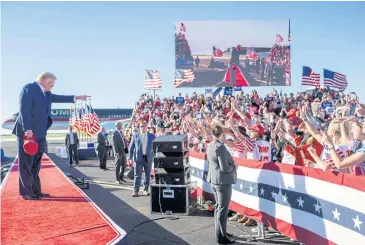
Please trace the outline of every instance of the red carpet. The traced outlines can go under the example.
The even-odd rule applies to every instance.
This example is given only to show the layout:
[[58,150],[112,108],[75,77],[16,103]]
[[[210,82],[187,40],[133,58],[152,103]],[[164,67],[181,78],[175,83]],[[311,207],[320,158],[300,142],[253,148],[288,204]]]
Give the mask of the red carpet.
[[249,85],[246,79],[242,73],[239,67],[237,66],[235,66],[236,72],[236,83],[232,83],[234,82],[230,80],[230,77],[231,69],[233,69],[231,65],[228,65],[226,73],[224,79],[225,82],[230,83],[232,87],[245,87],[249,86]]
[[12,244],[52,245],[55,244],[88,244],[92,245],[105,244],[112,244],[124,236],[125,232],[116,225],[89,200],[56,166],[46,155],[43,156],[40,174],[42,186],[42,192],[51,194],[52,197],[40,200],[28,201],[23,200],[19,194],[18,189],[18,167],[17,163],[14,164],[12,170],[4,181],[4,185],[1,194],[1,244],[5,245]]

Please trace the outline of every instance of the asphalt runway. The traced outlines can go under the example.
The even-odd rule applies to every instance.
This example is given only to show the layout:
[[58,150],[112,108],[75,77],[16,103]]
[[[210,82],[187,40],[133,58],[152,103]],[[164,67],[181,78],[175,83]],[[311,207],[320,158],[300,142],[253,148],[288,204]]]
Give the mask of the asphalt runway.
[[[137,225],[143,222],[162,217],[162,215],[150,214],[150,200],[148,196],[142,195],[136,198],[131,197],[133,184],[131,180],[122,185],[115,183],[114,164],[113,160],[108,160],[107,165],[110,171],[100,171],[97,160],[80,161],[80,168],[69,168],[67,160],[59,158],[55,154],[55,147],[63,145],[63,140],[50,140],[48,143],[49,155],[51,158],[63,172],[71,173],[72,175],[90,181],[90,189],[83,190],[114,222],[127,232]],[[190,216],[181,216],[176,220],[172,220],[164,219],[150,222],[137,226],[128,236],[129,245],[174,245],[178,244],[197,245],[211,245],[215,244],[214,233],[214,223],[212,214],[204,210],[198,210]],[[234,221],[229,221],[228,232],[233,233],[237,242],[234,244],[277,244],[299,244],[301,243],[291,241],[287,238],[278,234],[271,233],[268,235],[275,235],[273,239],[257,242],[247,242],[248,233],[253,235],[257,234],[251,231],[252,227],[247,227]],[[16,157],[16,142],[8,142],[2,142],[2,147],[7,157]]]

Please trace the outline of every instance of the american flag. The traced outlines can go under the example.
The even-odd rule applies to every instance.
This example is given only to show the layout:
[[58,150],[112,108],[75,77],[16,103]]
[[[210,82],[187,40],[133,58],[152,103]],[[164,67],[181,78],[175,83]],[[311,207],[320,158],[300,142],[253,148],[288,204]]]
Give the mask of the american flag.
[[87,105],[88,111],[88,120],[87,135],[92,136],[96,134],[100,131],[101,127],[99,120],[97,115],[91,106],[92,105],[88,106]]
[[[237,182],[233,187],[230,205],[231,210],[248,216],[287,236],[304,244],[323,245],[348,244],[365,244],[365,176],[356,176],[352,174],[340,173],[318,169],[271,162],[267,163],[252,160],[233,158],[237,166]],[[196,181],[198,195],[203,197],[207,200],[214,200],[212,188],[207,181],[208,163],[202,154],[196,153],[189,153],[189,161],[192,181]]]
[[223,55],[223,51],[218,48],[217,49],[214,45],[213,48],[213,56],[216,57],[222,57]]
[[320,85],[320,74],[314,73],[312,69],[310,67],[304,66],[303,65],[302,81],[302,85],[307,86],[314,86],[319,87]]
[[276,35],[276,42],[283,42],[283,37],[281,35],[277,34]]
[[74,122],[75,120],[74,126],[77,131],[82,131],[81,116],[81,109],[78,107],[75,108],[75,112],[74,116],[75,116]]
[[256,145],[255,140],[251,140],[250,138],[246,137],[245,136],[245,141],[243,142],[242,143],[246,146],[247,152],[253,152],[255,148]]
[[159,71],[151,70],[147,70],[146,68],[145,73],[145,86],[143,86],[147,89],[158,89],[162,88],[162,81],[160,78],[160,73]]
[[335,72],[325,69],[324,70],[324,86],[326,86],[336,88],[340,90],[345,90],[348,84],[346,76],[340,73]]
[[195,76],[193,70],[189,69],[178,69],[176,70],[175,71],[175,77],[174,86],[177,87],[181,84],[184,83],[188,83],[192,82],[195,78]]

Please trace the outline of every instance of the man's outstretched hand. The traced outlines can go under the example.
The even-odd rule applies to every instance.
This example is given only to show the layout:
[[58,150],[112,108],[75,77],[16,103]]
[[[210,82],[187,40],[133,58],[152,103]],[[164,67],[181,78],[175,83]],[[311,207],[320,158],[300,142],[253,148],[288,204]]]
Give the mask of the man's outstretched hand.
[[92,96],[84,95],[78,95],[80,96],[75,96],[76,100],[81,100],[86,101],[87,99],[88,98]]

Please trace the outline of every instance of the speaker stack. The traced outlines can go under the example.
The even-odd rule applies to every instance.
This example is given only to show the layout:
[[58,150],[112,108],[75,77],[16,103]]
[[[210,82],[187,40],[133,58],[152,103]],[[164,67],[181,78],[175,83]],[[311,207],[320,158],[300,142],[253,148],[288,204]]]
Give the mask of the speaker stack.
[[196,210],[197,205],[196,184],[191,182],[190,175],[188,140],[186,135],[164,135],[156,138],[153,142],[154,161],[153,166],[155,170],[155,184],[151,184],[151,213],[159,213],[188,215]]

